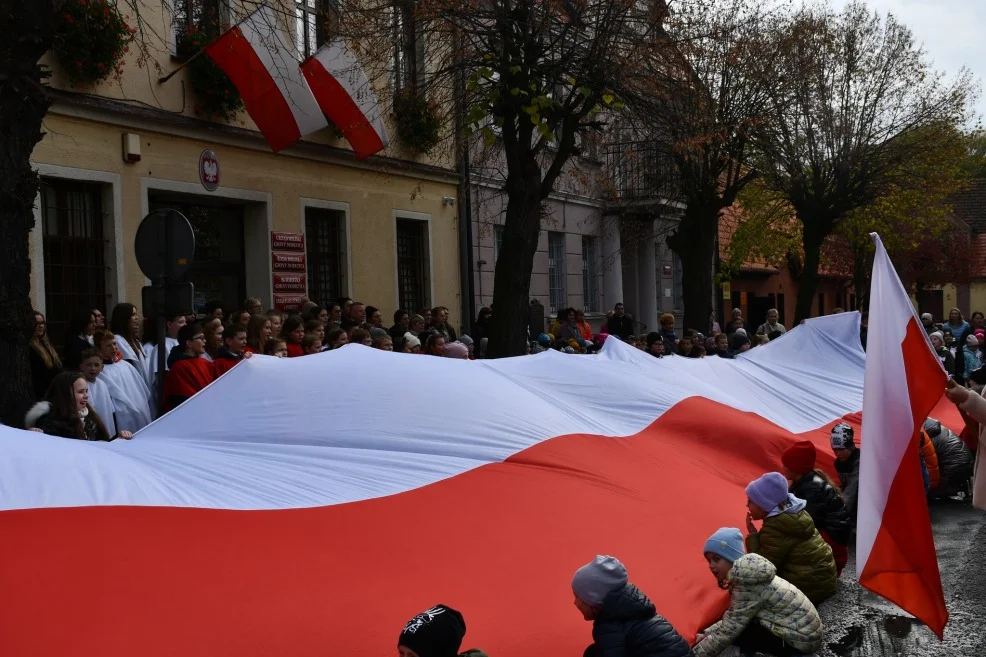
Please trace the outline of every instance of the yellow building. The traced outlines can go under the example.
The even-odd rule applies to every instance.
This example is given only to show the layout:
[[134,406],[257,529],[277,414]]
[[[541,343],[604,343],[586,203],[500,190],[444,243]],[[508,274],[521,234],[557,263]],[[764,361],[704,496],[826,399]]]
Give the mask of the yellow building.
[[[153,28],[144,38],[148,60],[138,65],[138,48],[131,48],[121,80],[107,80],[90,89],[71,89],[59,62],[49,54],[53,104],[44,123],[46,134],[31,157],[42,179],[31,242],[33,303],[48,316],[49,329],[56,337],[75,308],[108,308],[123,300],[140,305],[141,289],[147,283],[134,257],[134,237],[142,217],[155,209],[176,208],[191,221],[197,237],[195,257],[186,278],[195,285],[198,306],[215,297],[234,308],[247,296],[260,297],[266,308],[275,305],[271,242],[273,232],[304,234],[307,293],[316,302],[347,295],[382,309],[386,322],[398,306],[412,311],[431,305],[448,305],[457,324],[460,304],[459,245],[455,199],[459,182],[452,159],[429,160],[407,153],[391,128],[391,145],[381,154],[359,161],[345,143],[326,130],[274,155],[245,112],[226,124],[195,115],[195,92],[183,71],[164,83],[158,78],[182,64],[173,54],[183,15],[167,3],[146,2],[140,19]],[[284,30],[317,47],[322,37],[303,16]],[[202,177],[218,161],[218,186],[209,191]],[[290,24],[298,0],[281,0],[286,9],[281,19]],[[390,116],[388,89],[378,89],[378,97]],[[174,2],[187,10],[195,1]]]

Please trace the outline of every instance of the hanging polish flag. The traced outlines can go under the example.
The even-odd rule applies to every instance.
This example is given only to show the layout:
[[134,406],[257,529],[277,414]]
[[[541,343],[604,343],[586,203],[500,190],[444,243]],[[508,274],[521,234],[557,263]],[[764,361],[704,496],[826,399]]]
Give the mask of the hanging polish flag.
[[322,111],[341,131],[359,158],[365,158],[380,151],[388,145],[389,139],[382,118],[381,108],[363,70],[343,39],[334,38],[301,64],[301,69]]
[[857,548],[857,573],[861,585],[891,601],[919,619],[941,638],[948,619],[919,460],[919,437],[922,424],[942,395],[948,378],[933,350],[922,325],[877,233],[871,233],[876,249],[871,279],[869,335],[882,337],[868,343],[864,379],[862,439],[858,499]]
[[290,39],[278,26],[276,13],[268,5],[264,5],[208,46],[205,51],[226,74],[240,93],[247,111],[275,152],[282,150],[304,136],[325,128],[328,124],[299,68],[299,57]]

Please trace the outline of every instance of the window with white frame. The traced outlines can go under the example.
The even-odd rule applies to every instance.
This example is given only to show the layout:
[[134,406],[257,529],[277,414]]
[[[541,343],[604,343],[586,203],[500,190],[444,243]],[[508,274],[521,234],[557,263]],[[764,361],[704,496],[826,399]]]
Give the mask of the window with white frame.
[[493,258],[494,262],[494,267],[497,262],[502,244],[504,232],[504,225],[495,225],[493,230],[494,234]]
[[548,232],[548,260],[549,294],[549,312],[553,315],[566,304],[565,279],[565,234],[557,232]]
[[293,0],[295,7],[295,41],[300,55],[304,58],[314,55],[328,40],[331,32],[336,27],[337,9],[334,0]]
[[420,21],[416,16],[417,4],[415,0],[394,0],[392,11],[392,37],[394,52],[394,75],[392,81],[396,92],[410,89],[418,89],[424,84],[426,41]]
[[598,312],[599,287],[598,266],[599,257],[598,242],[597,237],[584,235],[582,239],[583,281],[584,312],[589,313]]

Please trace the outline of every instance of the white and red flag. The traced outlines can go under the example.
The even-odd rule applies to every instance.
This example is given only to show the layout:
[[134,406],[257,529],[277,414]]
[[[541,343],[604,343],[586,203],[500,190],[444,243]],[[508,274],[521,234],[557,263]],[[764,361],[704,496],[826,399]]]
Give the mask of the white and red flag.
[[359,158],[363,158],[378,152],[387,146],[389,139],[382,119],[381,108],[367,78],[356,57],[341,38],[334,38],[301,64],[301,69],[322,111],[341,131]]
[[275,152],[282,150],[304,136],[325,128],[329,125],[299,68],[300,59],[291,41],[279,27],[276,13],[268,5],[263,5],[208,46],[205,51],[230,79],[241,95],[246,110]]
[[858,500],[857,546],[857,573],[861,585],[893,602],[919,619],[941,638],[948,619],[919,460],[920,432],[924,421],[942,396],[948,378],[933,350],[905,290],[877,233],[871,234],[877,248],[872,271],[869,313],[869,334],[876,337],[868,342],[864,379],[862,438]]

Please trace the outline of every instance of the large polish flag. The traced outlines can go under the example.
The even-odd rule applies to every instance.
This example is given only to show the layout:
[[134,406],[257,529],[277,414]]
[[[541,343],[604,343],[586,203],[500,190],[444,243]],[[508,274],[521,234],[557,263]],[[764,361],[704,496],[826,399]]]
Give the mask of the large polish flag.
[[948,619],[919,460],[920,433],[924,420],[941,398],[948,378],[931,346],[924,329],[877,233],[872,234],[876,249],[872,271],[869,313],[869,332],[871,336],[866,353],[857,531],[857,571],[860,584],[893,602],[922,621],[941,638]]
[[[747,482],[780,466],[780,453],[798,439],[812,440],[819,451],[818,465],[834,475],[828,431],[843,418],[857,426],[863,402],[864,355],[858,340],[859,314],[847,313],[808,321],[785,336],[733,360],[651,356],[611,339],[598,356],[578,356],[552,352],[493,361],[465,361],[379,351],[356,345],[302,358],[252,357],[128,441],[89,443],[0,427],[0,656],[168,657],[373,656],[393,654],[398,634],[409,617],[440,602],[463,611],[468,629],[463,648],[480,647],[492,655],[560,657],[582,654],[592,630],[572,606],[571,574],[598,553],[617,555],[628,567],[631,578],[688,639],[720,617],[729,596],[718,589],[701,552],[706,538],[719,527],[743,524]],[[934,415],[947,426],[961,426],[954,405],[944,400]]]
[[300,58],[290,39],[279,26],[276,12],[265,4],[208,46],[205,51],[226,74],[240,93],[247,111],[275,153],[288,147],[302,137],[327,127],[328,123],[299,68]]
[[379,152],[388,145],[389,139],[383,120],[381,108],[366,76],[356,57],[341,38],[333,38],[315,54],[302,63],[301,70],[323,112],[339,128],[358,156],[364,158]]

